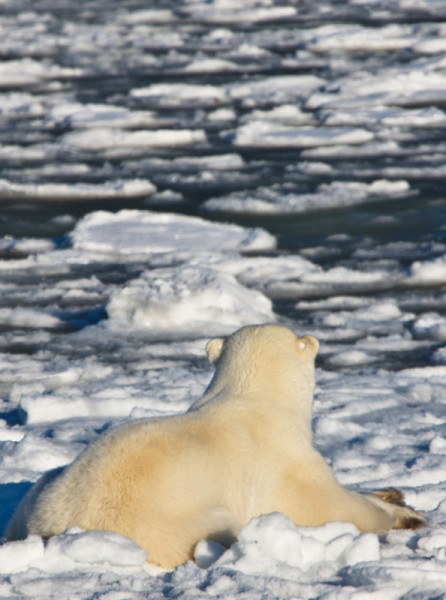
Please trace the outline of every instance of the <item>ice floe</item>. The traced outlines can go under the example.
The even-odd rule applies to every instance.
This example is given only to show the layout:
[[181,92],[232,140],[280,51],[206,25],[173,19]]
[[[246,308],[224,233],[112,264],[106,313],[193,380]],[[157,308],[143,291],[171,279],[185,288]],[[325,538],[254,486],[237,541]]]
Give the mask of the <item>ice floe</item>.
[[155,254],[162,255],[171,255],[172,259],[178,261],[198,252],[261,251],[274,249],[276,244],[274,237],[260,229],[245,229],[238,226],[207,222],[203,219],[179,215],[146,211],[135,211],[123,210],[115,214],[103,211],[92,213],[78,224],[71,235],[75,249],[117,255]]
[[242,212],[247,213],[304,213],[310,211],[349,206],[372,201],[383,201],[394,198],[406,197],[410,192],[410,187],[407,181],[377,180],[369,184],[358,182],[353,183],[343,182],[335,182],[328,184],[321,184],[313,194],[303,193],[291,193],[278,187],[276,190],[272,187],[232,194],[228,196],[208,200],[203,205],[203,209],[207,211],[220,211],[228,213]]
[[168,338],[174,330],[175,338],[194,335],[206,331],[211,335],[222,335],[231,333],[234,329],[248,324],[274,321],[271,303],[264,295],[255,290],[250,290],[237,282],[233,275],[202,267],[183,266],[175,268],[145,272],[141,278],[132,281],[126,286],[112,295],[107,305],[110,327],[130,327],[140,330],[144,328],[156,336],[157,332],[162,331]]
[[144,197],[153,193],[157,189],[150,181],[134,179],[126,181],[120,180],[107,182],[103,184],[81,183],[66,184],[58,183],[24,184],[16,183],[5,180],[0,180],[0,198],[8,199],[31,198],[29,199],[41,198],[50,201],[58,200],[65,201],[68,199],[81,200],[120,198],[139,197]]

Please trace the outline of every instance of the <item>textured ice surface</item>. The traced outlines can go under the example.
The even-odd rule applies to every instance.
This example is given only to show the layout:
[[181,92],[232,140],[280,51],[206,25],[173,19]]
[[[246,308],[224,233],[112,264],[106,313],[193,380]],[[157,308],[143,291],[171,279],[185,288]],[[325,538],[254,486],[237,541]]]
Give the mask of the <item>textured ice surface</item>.
[[258,229],[246,229],[233,225],[221,225],[217,223],[210,223],[202,219],[178,215],[136,211],[121,211],[116,214],[105,212],[92,213],[79,223],[72,234],[73,245],[76,249],[107,254],[125,255],[146,254],[174,255],[178,259],[182,256],[188,256],[203,252],[214,252],[268,250],[275,248],[275,239],[265,231]]
[[161,330],[168,338],[175,332],[174,337],[187,335],[192,336],[198,332],[207,331],[209,335],[229,334],[236,328],[253,323],[270,322],[274,320],[271,303],[263,294],[255,290],[249,290],[237,282],[233,275],[209,268],[185,266],[169,269],[161,269],[144,273],[142,277],[132,281],[125,287],[112,295],[107,306],[110,327],[133,328],[140,330],[144,328],[156,335]]

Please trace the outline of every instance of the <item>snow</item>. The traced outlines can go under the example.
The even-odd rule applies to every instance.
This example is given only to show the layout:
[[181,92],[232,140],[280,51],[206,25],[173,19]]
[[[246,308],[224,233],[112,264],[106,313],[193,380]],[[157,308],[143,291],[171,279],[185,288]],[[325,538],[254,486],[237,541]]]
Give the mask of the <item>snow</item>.
[[146,211],[123,210],[115,214],[104,211],[91,213],[78,223],[72,234],[73,245],[77,250],[128,256],[132,257],[136,254],[161,255],[167,259],[169,255],[178,260],[182,257],[189,257],[195,253],[241,251],[270,250],[275,248],[275,238],[261,229],[245,229],[235,225],[225,225],[207,222],[200,218]]
[[372,199],[383,201],[403,197],[410,194],[410,186],[407,181],[376,180],[369,184],[360,182],[348,183],[339,181],[328,184],[321,184],[312,195],[307,193],[298,194],[284,192],[281,188],[276,189],[272,187],[265,189],[260,188],[253,192],[234,193],[226,197],[212,198],[203,203],[203,209],[209,211],[221,211],[231,213],[241,212],[246,213],[299,213],[330,208],[353,205],[368,202]]
[[356,77],[344,81],[340,80],[332,86],[337,88],[335,94],[331,94],[329,89],[324,93],[318,93],[311,95],[306,104],[307,109],[313,109],[317,107],[349,107],[355,104],[365,106],[385,103],[404,106],[408,106],[428,104],[439,102],[444,98],[446,78],[437,68],[441,65],[430,65],[423,60],[411,67],[404,70],[389,69],[374,77],[364,73],[358,73]]
[[0,569],[2,573],[9,573],[22,570],[34,561],[42,558],[44,553],[44,545],[42,539],[37,536],[33,536],[22,542],[16,542],[6,546],[0,547]]
[[24,59],[6,61],[1,63],[0,68],[0,88],[14,88],[25,87],[47,80],[62,78],[78,77],[82,75],[81,69],[59,68],[53,65],[43,63],[30,58],[22,58]]
[[216,561],[216,565],[230,565],[247,574],[256,574],[261,567],[266,574],[273,575],[278,567],[293,568],[298,570],[307,571],[326,562],[335,562],[342,566],[364,561],[378,560],[380,556],[378,537],[374,534],[368,533],[361,535],[353,525],[346,523],[330,522],[321,527],[297,527],[286,517],[280,513],[273,513],[252,519],[243,529],[236,543]]
[[13,326],[17,326],[37,328],[49,328],[58,327],[61,323],[58,318],[50,315],[46,315],[32,309],[19,309],[21,308],[13,309],[6,308],[4,309],[0,309],[0,323],[8,324]]
[[62,184],[56,183],[34,184],[25,184],[15,183],[5,180],[0,180],[0,198],[9,199],[14,198],[41,197],[47,200],[59,200],[63,201],[69,198],[79,200],[122,198],[147,196],[153,193],[156,189],[150,181],[146,180],[133,179],[126,181],[120,180],[107,182],[103,184]]
[[96,128],[101,127],[128,128],[130,129],[150,126],[158,122],[154,114],[147,111],[133,111],[123,107],[110,105],[71,103],[64,104],[60,103],[52,108],[46,115],[46,119],[47,123],[53,125],[64,126],[75,129],[82,129],[92,127]]
[[227,87],[227,92],[232,99],[241,102],[248,107],[265,104],[287,104],[300,101],[308,96],[308,94],[317,89],[324,84],[324,80],[318,77],[311,75],[290,75],[286,76],[276,76],[264,78],[248,83],[235,83]]
[[348,523],[330,523],[318,528],[298,527],[281,514],[261,515],[246,525],[230,549],[203,539],[195,548],[195,559],[166,573],[146,562],[146,553],[132,541],[112,532],[70,530],[46,542],[36,537],[0,546],[0,597],[58,599],[172,597],[288,598],[346,600],[370,597],[426,600],[443,596],[446,582],[446,413],[446,263],[444,179],[446,172],[446,31],[444,2],[435,0],[353,0],[306,3],[269,0],[166,0],[160,8],[143,2],[59,3],[49,0],[4,0],[0,20],[0,446],[0,536],[26,490],[43,472],[69,463],[107,428],[136,418],[165,416],[187,410],[209,383],[214,370],[205,357],[205,342],[251,322],[279,321],[321,340],[313,414],[314,443],[344,485],[366,490],[390,486],[401,487],[408,503],[426,514],[427,526],[420,530],[362,534]]
[[145,88],[139,88],[131,91],[131,96],[137,99],[141,99],[152,104],[159,106],[177,107],[182,106],[204,106],[208,105],[213,106],[226,103],[227,99],[226,93],[221,88],[208,85],[203,86],[199,85],[179,84],[155,84]]
[[256,23],[265,21],[286,19],[295,16],[297,10],[293,7],[279,7],[269,6],[270,2],[261,2],[259,7],[253,2],[247,2],[244,4],[252,7],[240,7],[240,4],[231,0],[217,0],[211,3],[203,2],[191,3],[189,10],[192,18],[218,24],[244,21],[248,21]]
[[446,341],[446,319],[438,314],[432,313],[426,313],[417,319],[413,326],[415,336],[416,335],[439,341]]
[[443,256],[433,260],[421,261],[415,261],[412,265],[410,275],[418,284],[426,285],[444,282],[446,273],[446,260]]
[[93,151],[112,150],[117,147],[122,148],[143,148],[181,146],[206,142],[206,136],[204,130],[179,130],[159,129],[151,131],[146,130],[132,131],[100,127],[93,127],[85,131],[71,132],[64,135],[63,144],[70,148],[88,149]]
[[152,272],[145,272],[141,278],[132,281],[123,288],[112,294],[107,306],[110,327],[137,328],[147,328],[154,333],[161,331],[169,337],[174,330],[176,338],[184,335],[193,336],[196,331],[206,330],[212,335],[228,334],[239,327],[252,323],[272,322],[274,318],[271,303],[261,292],[250,290],[238,283],[234,276],[209,268],[184,266],[170,269],[159,269]]
[[238,129],[235,135],[234,143],[236,146],[247,147],[251,146],[258,147],[282,147],[301,148],[333,144],[338,145],[343,143],[356,145],[371,141],[374,137],[372,133],[364,129],[354,128],[341,128],[343,129],[316,127],[318,128],[306,127],[302,127],[296,128],[272,124],[254,120]]

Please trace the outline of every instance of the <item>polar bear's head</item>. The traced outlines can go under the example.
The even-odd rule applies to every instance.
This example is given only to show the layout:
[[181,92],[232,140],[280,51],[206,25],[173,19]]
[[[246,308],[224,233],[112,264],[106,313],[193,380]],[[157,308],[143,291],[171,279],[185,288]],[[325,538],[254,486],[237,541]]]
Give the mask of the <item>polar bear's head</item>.
[[273,324],[245,326],[226,338],[215,338],[208,343],[206,348],[209,359],[216,365],[217,371],[207,391],[219,393],[224,389],[238,397],[252,394],[259,398],[264,398],[273,401],[295,402],[297,397],[306,404],[311,403],[314,387],[314,362],[319,346],[318,340],[309,335],[299,336],[285,326]]
[[243,352],[245,357],[253,356],[260,349],[264,355],[272,351],[274,355],[281,354],[285,350],[295,353],[302,360],[313,362],[319,348],[319,342],[311,335],[298,336],[291,330],[284,326],[272,324],[254,325],[242,327],[227,338],[215,338],[209,341],[206,347],[206,351],[210,361],[216,364],[225,353]]

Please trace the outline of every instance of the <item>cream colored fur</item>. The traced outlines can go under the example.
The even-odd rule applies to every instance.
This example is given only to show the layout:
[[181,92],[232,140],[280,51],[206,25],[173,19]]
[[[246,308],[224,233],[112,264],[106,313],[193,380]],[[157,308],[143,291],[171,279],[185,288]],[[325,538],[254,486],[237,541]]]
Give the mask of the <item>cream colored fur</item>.
[[369,494],[356,493],[341,486],[321,456],[312,446],[311,409],[314,385],[314,361],[318,348],[318,341],[310,336],[299,337],[286,327],[274,325],[244,327],[226,339],[211,340],[207,347],[209,358],[218,365],[206,393],[185,413],[174,417],[141,419],[116,428],[102,436],[68,467],[46,475],[36,483],[21,503],[6,533],[8,539],[22,538],[34,533],[47,538],[75,525],[84,529],[110,529],[132,538],[147,550],[149,562],[170,568],[192,557],[195,544],[204,537],[228,544],[235,539],[240,528],[254,516],[275,511],[283,512],[298,525],[318,525],[331,520],[350,521],[363,531],[381,532],[393,527],[420,526],[423,519],[403,503],[401,493],[390,490]]

